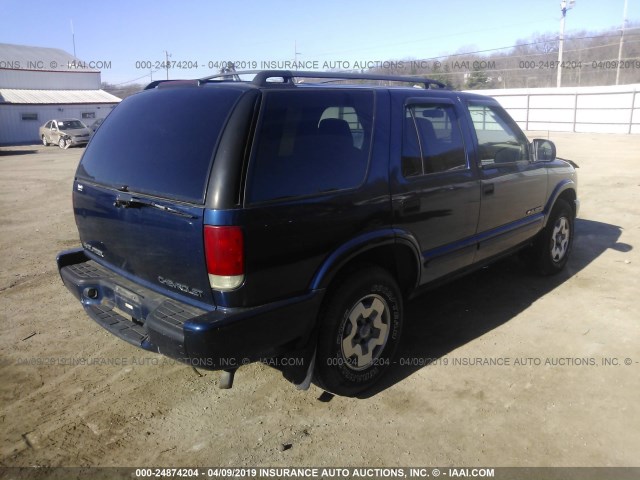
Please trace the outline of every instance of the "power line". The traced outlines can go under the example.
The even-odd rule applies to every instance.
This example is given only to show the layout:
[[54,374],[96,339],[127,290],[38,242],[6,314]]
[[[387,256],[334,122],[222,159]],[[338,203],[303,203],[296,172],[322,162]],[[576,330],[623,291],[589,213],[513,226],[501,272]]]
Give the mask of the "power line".
[[[532,73],[536,72],[541,74],[547,73],[550,75],[554,72],[551,70],[539,70],[533,69],[529,70],[515,67],[517,68],[506,68],[484,69],[481,71],[488,73],[517,72],[525,72]],[[439,71],[436,75],[443,76],[450,76],[471,73],[473,71],[451,71],[447,72],[443,71]],[[587,62],[582,74],[587,74],[600,73],[600,70],[596,68],[589,68],[589,63]],[[622,58],[621,62],[640,60],[640,57],[629,57],[627,58]],[[597,60],[597,62],[616,62],[615,58],[602,60]]]
[[[481,29],[451,33],[447,34],[439,35],[436,37],[427,37],[406,41],[380,44],[362,48],[352,49],[318,53],[313,56],[317,57],[321,57],[330,55],[341,54],[349,52],[356,52],[366,50],[376,50],[384,47],[397,46],[437,40],[441,40],[443,38],[454,37],[467,34],[478,33],[489,31],[494,31],[498,26],[494,26]],[[541,20],[532,22],[530,21],[518,23],[510,25],[511,27],[529,25],[533,25],[537,23],[545,23],[545,20]]]
[[116,86],[123,85],[129,83],[131,83],[146,77],[150,75],[148,73],[144,75],[128,81],[112,84],[110,85]]
[[[421,59],[422,60],[436,60],[442,58],[446,58],[463,56],[477,54],[516,48],[518,47],[531,46],[546,43],[554,42],[557,40],[551,40],[548,39],[539,41],[524,43],[508,46],[481,50],[470,52],[443,55]],[[571,41],[587,39],[591,39],[613,37],[617,37],[620,35],[617,34],[613,35],[600,35],[596,36],[574,37],[569,37],[566,41]]]
[[[523,54],[518,54],[508,55],[495,60],[498,60],[516,58],[520,59],[538,56],[547,56],[556,52],[543,52],[539,53],[522,55]],[[612,43],[590,47],[586,47],[577,49],[565,50],[565,53],[580,52],[615,46],[619,44],[617,43]],[[640,43],[640,40],[637,41],[625,42],[625,44],[633,44]],[[640,35],[633,35],[636,36],[640,36]]]

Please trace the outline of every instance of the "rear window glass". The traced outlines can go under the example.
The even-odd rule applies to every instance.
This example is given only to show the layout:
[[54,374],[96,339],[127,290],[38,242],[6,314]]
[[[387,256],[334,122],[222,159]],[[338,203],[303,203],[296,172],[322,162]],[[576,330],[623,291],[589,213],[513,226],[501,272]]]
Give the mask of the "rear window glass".
[[267,92],[258,129],[251,169],[249,174],[248,199],[250,203],[310,195],[357,187],[363,182],[367,169],[373,124],[373,91],[336,91],[293,91],[275,91]]
[[130,191],[144,193],[198,203],[203,202],[213,153],[227,117],[242,91],[229,88],[168,88],[144,92],[127,98],[110,113],[87,147],[77,173],[78,177],[102,184],[119,187],[127,186]]

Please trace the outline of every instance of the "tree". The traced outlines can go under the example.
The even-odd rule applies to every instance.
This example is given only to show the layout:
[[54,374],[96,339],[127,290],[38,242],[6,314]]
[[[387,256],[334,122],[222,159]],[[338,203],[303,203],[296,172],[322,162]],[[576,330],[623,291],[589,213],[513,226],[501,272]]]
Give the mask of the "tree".
[[436,64],[425,76],[430,79],[438,81],[445,84],[447,88],[457,90],[461,88],[462,84],[457,80],[458,75],[457,75],[452,72],[448,62],[444,62],[444,67]]
[[133,83],[121,86],[107,83],[108,82],[102,82],[101,89],[106,91],[122,99],[126,98],[126,97],[143,90],[145,85],[141,84]]
[[466,80],[465,85],[467,89],[475,90],[491,88],[490,80],[487,74],[484,70],[478,69],[474,69],[469,75]]

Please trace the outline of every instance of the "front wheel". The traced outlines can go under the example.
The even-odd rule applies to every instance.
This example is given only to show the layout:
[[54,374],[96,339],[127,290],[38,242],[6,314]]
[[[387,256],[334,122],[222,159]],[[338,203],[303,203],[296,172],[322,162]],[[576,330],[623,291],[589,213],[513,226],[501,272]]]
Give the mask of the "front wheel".
[[60,137],[58,144],[58,146],[62,149],[66,149],[67,147],[67,141],[64,137]]
[[352,396],[370,387],[378,381],[391,364],[399,342],[402,326],[402,299],[400,290],[395,280],[386,270],[376,267],[368,267],[356,271],[336,284],[329,293],[319,318],[320,324],[315,372],[315,381],[320,387],[339,395]]
[[573,211],[569,203],[562,199],[558,199],[552,210],[546,226],[539,235],[532,248],[530,260],[535,270],[544,275],[552,275],[560,272],[565,266],[568,261],[573,242],[574,230],[574,218]]

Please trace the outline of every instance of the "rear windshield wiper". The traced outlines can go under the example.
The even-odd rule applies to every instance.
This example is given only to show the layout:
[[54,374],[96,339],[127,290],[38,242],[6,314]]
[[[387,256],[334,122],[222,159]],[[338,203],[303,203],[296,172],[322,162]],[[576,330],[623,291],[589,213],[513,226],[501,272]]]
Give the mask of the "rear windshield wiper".
[[149,207],[157,209],[177,215],[189,218],[196,218],[194,215],[175,208],[160,204],[153,201],[132,196],[133,195],[127,195],[119,194],[114,202],[114,206],[118,208],[136,208]]

